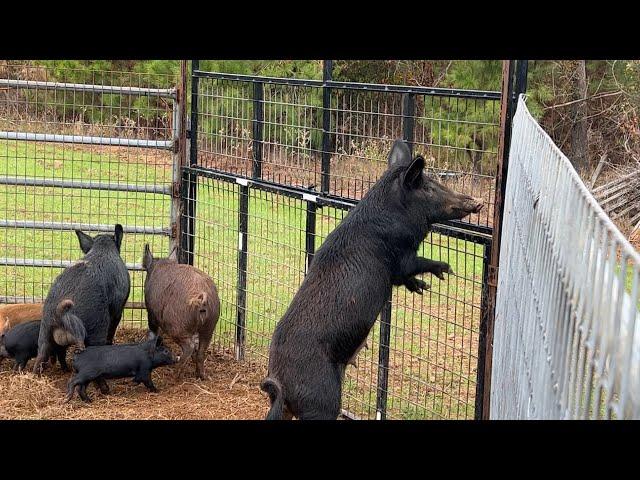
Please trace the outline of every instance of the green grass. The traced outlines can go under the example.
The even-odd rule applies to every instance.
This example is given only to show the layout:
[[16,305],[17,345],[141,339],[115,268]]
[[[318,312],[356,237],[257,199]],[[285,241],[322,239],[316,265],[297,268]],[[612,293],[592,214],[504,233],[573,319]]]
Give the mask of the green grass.
[[[411,295],[404,289],[395,289],[390,350],[389,413],[390,418],[472,418],[475,387],[475,370],[481,299],[482,246],[433,233],[422,247],[422,256],[448,261],[456,273],[443,282],[435,278],[424,278],[433,287],[422,296]],[[249,201],[246,331],[247,357],[264,365],[271,333],[304,277],[306,202],[251,189]],[[0,215],[7,219],[168,227],[171,198],[154,194],[54,188],[0,186]],[[146,184],[169,184],[171,177],[170,155],[152,156],[148,153],[126,149],[63,148],[59,145],[0,141],[0,175]],[[238,211],[240,194],[238,185],[201,178],[198,187],[195,250],[195,265],[210,274],[217,284],[222,302],[221,318],[216,333],[216,347],[233,351],[237,313]],[[0,247],[4,257],[76,260],[82,256],[73,231],[49,231],[1,228]],[[345,407],[362,416],[375,416],[375,403],[379,333],[377,324],[371,332],[370,349],[361,351],[358,370],[349,367],[345,388]],[[1,266],[0,295],[11,295],[44,297],[52,281],[62,269]],[[157,256],[168,253],[168,237],[126,233],[122,253],[126,262],[140,263],[145,242],[149,242]],[[316,249],[341,220],[345,212],[327,207],[318,210]],[[143,272],[132,272],[131,301],[143,301]],[[142,326],[146,323],[146,311],[128,310],[125,314],[125,322]]]

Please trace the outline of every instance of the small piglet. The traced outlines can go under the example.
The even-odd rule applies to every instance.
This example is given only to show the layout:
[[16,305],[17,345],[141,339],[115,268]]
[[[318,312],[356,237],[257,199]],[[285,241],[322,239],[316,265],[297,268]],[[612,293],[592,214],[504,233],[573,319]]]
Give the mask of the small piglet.
[[[0,362],[5,358],[13,358],[15,362],[14,370],[20,371],[24,369],[29,360],[36,357],[38,349],[38,339],[40,327],[40,321],[30,321],[32,322],[21,323],[0,335]],[[56,348],[55,352],[64,370],[68,370],[64,356],[64,350]],[[55,362],[55,356],[52,360]]]
[[65,402],[71,400],[77,387],[81,399],[86,402],[92,402],[85,390],[89,383],[95,382],[102,394],[106,394],[110,391],[105,379],[111,379],[133,377],[133,382],[137,384],[142,383],[152,392],[156,392],[157,390],[151,379],[151,371],[157,367],[174,364],[177,360],[169,349],[163,345],[161,337],[150,332],[149,337],[145,342],[134,344],[123,344],[96,346],[87,347],[82,351],[75,353],[73,361],[73,370],[77,373],[69,380]]
[[159,329],[181,346],[182,352],[180,364],[182,368],[193,354],[196,365],[196,373],[199,378],[204,379],[204,358],[220,314],[220,302],[215,284],[209,276],[193,266],[178,263],[170,259],[154,259],[147,243],[144,254],[143,267],[147,273],[145,284],[145,302],[148,314],[148,327],[152,332],[157,333]]
[[38,338],[40,326],[40,321],[33,321],[26,323],[22,323],[9,330],[7,333],[3,333],[0,339],[0,359],[9,358],[13,358],[15,362],[14,370],[20,370],[24,369],[29,359],[33,358],[37,355],[38,345]]
[[19,324],[42,319],[43,307],[43,303],[39,303],[35,304],[12,304],[0,305],[0,334],[5,333],[10,329]]

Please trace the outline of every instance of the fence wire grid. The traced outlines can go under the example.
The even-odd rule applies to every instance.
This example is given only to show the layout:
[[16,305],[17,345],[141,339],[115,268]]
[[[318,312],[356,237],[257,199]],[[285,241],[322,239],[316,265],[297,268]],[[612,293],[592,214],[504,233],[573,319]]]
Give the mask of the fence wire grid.
[[[177,247],[216,281],[221,299],[221,317],[216,329],[214,347],[265,370],[271,334],[302,281],[316,249],[386,169],[386,157],[394,139],[403,138],[428,159],[431,173],[454,189],[483,199],[488,208],[466,220],[437,226],[420,248],[420,255],[449,262],[456,273],[443,282],[429,278],[431,289],[420,296],[394,288],[390,308],[371,331],[368,346],[358,356],[357,367],[348,366],[343,395],[343,413],[350,418],[430,419],[470,419],[478,416],[482,373],[478,371],[481,323],[487,310],[487,265],[491,247],[495,172],[499,139],[500,93],[251,77],[194,71],[190,136],[191,160],[184,166],[175,143],[181,138],[176,76],[124,72],[76,71],[57,63],[1,62],[0,67],[0,295],[0,302],[40,302],[63,267],[82,257],[73,229],[78,227],[91,234],[112,230],[116,222],[126,229],[121,253],[132,274],[132,291],[122,324],[146,326],[140,263],[145,242],[158,257]],[[182,180],[181,194],[177,199],[175,185]]]
[[530,114],[521,95],[513,124],[505,202],[496,309],[491,398],[491,419],[640,419],[640,256],[619,231],[595,200],[568,160]]
[[465,221],[437,227],[422,245],[420,255],[449,262],[456,273],[443,282],[428,278],[432,288],[421,297],[394,287],[390,313],[373,327],[367,348],[359,352],[357,367],[348,366],[343,393],[343,413],[350,418],[441,419],[472,419],[477,415],[478,363],[481,318],[486,308],[486,281],[499,136],[500,93],[420,89],[405,87],[293,80],[204,72],[194,69],[193,76],[191,149],[197,149],[183,179],[194,186],[185,190],[185,200],[194,202],[195,213],[185,209],[193,226],[183,231],[194,265],[210,273],[220,288],[222,311],[216,335],[216,346],[266,371],[269,343],[274,329],[303,280],[310,259],[328,235],[387,168],[387,155],[395,138],[403,138],[428,159],[431,173],[454,189],[483,199],[489,208]]

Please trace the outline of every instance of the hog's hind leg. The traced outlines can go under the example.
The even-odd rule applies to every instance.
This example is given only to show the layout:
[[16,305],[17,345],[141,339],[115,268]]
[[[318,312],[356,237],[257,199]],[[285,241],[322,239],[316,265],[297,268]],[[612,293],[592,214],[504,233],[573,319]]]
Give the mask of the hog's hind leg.
[[108,395],[110,391],[109,387],[105,379],[101,377],[100,377],[93,381],[94,382],[100,391],[102,395]]
[[344,370],[344,366],[340,366],[336,364],[327,364],[325,368],[321,368],[314,373],[314,382],[309,384],[308,391],[301,396],[298,401],[300,407],[298,417],[301,420],[336,420],[340,414],[341,396],[341,381]]
[[199,335],[197,354],[195,359],[196,367],[196,373],[197,377],[203,380],[207,379],[204,368],[204,363],[208,347],[209,347],[213,333],[213,328],[208,328],[201,331]]
[[91,399],[86,392],[87,384],[83,383],[79,385],[78,391],[79,395],[83,401],[87,403],[91,403],[92,401]]

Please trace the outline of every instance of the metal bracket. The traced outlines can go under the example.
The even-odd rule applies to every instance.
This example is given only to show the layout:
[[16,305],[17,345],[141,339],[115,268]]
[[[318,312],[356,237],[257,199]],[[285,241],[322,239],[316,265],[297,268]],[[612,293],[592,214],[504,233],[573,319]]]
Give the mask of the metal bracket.
[[488,276],[487,285],[494,288],[497,288],[497,280],[499,271],[499,267],[497,266],[489,265],[488,268]]
[[174,198],[180,198],[181,196],[181,183],[182,182],[178,181],[172,184],[172,188],[171,195]]

